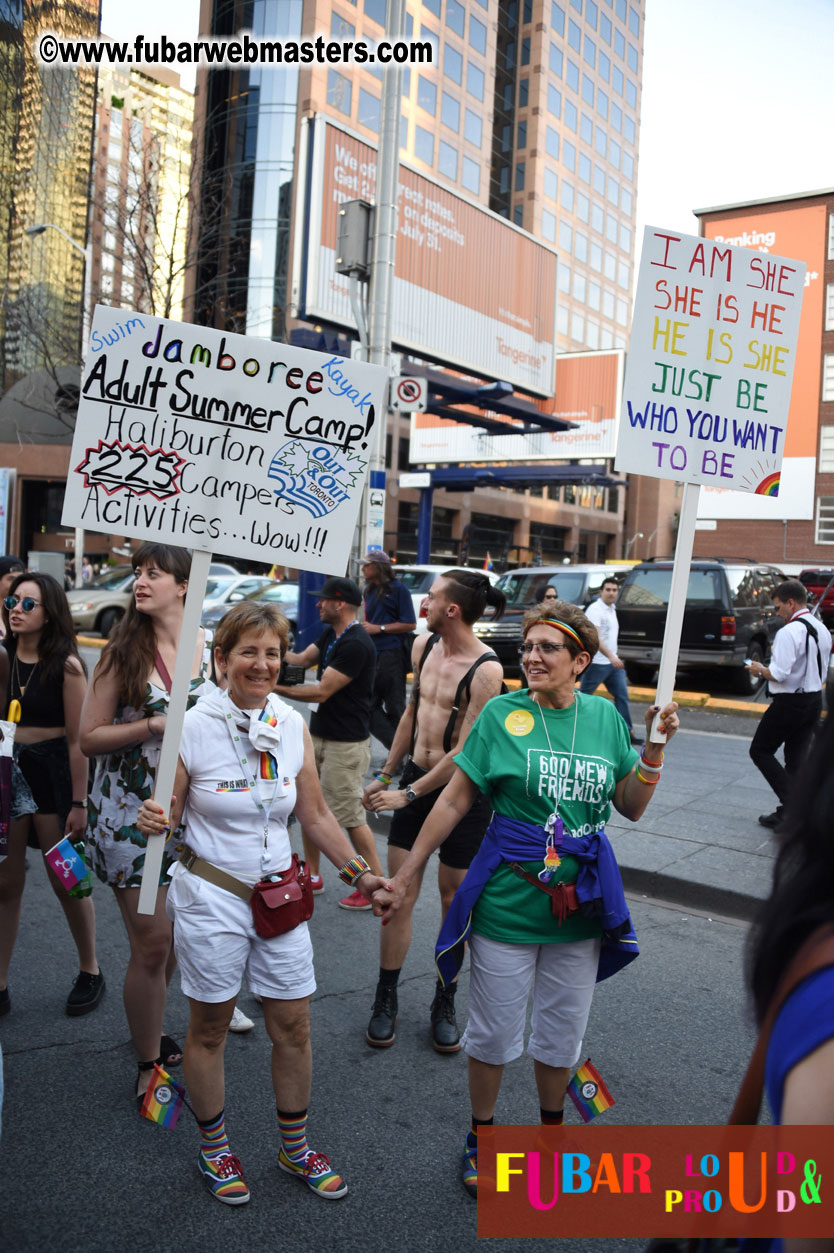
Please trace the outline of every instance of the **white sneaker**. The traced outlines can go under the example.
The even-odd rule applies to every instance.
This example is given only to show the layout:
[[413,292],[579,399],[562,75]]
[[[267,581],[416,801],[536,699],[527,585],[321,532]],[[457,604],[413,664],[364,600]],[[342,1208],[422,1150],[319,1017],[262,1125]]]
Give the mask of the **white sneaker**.
[[228,1030],[237,1033],[246,1033],[254,1028],[254,1021],[249,1018],[235,1005],[232,1018],[229,1024]]

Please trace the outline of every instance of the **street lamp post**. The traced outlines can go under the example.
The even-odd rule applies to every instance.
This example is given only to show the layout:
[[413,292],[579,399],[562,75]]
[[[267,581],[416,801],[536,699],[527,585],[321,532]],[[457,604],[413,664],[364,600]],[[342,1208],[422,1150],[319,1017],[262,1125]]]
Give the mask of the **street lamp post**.
[[636,540],[644,537],[644,533],[637,531],[626,543],[624,556],[624,560],[627,560],[632,546]]
[[[31,237],[41,236],[49,229],[57,231],[84,259],[84,273],[82,307],[82,354],[89,341],[91,310],[91,271],[92,251],[90,243],[84,247],[77,242],[60,226],[54,223],[39,223],[24,228],[25,234]],[[76,526],[74,545],[75,569],[75,588],[83,587],[82,569],[84,546],[84,529]]]

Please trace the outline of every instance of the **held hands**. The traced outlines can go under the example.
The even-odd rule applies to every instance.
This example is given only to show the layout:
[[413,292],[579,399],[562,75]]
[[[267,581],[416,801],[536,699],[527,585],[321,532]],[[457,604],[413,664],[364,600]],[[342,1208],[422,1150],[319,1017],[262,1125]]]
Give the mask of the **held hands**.
[[[386,895],[385,891],[388,880],[384,879],[369,872],[360,875],[354,882],[355,889],[359,891],[363,896],[373,904],[374,902],[374,895],[379,891]],[[379,916],[376,906],[373,913]]]
[[362,802],[364,807],[371,812],[379,812],[386,809],[399,810],[406,807],[407,802],[404,788],[387,791],[376,790],[372,793],[370,789],[375,786],[379,788],[384,785],[378,784],[369,786],[365,791]]
[[[166,835],[170,832],[170,823],[161,806],[152,800],[145,800],[140,807],[137,818],[137,825],[141,833],[147,837],[151,836]],[[172,805],[176,799],[172,796]]]
[[[404,902],[408,884],[396,875],[392,878],[387,880],[379,880],[379,886],[372,899],[374,915],[381,918],[383,926],[387,925]],[[366,878],[370,876],[362,876]]]

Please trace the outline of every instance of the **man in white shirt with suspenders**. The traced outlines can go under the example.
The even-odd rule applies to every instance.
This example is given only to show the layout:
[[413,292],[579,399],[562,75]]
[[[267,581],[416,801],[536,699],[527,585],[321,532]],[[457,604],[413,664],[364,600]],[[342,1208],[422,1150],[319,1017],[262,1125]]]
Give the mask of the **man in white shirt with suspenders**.
[[[779,804],[773,813],[759,816],[759,824],[774,829],[782,820],[792,778],[802,761],[821,712],[822,690],[826,683],[832,646],[831,632],[808,611],[806,589],[799,580],[789,579],[778,585],[772,594],[776,612],[785,624],[775,635],[769,666],[753,661],[750,666],[751,674],[767,678],[772,701],[761,720],[750,747],[750,757],[778,796]],[[775,754],[780,745],[784,745],[785,767],[777,760]]]
[[[461,750],[471,726],[487,701],[501,691],[504,670],[494,653],[474,635],[472,627],[489,603],[500,618],[506,599],[481,572],[461,569],[438,577],[430,589],[426,616],[428,633],[417,637],[412,652],[414,681],[410,701],[398,725],[385,765],[365,791],[363,802],[368,810],[395,810],[389,834],[388,871],[392,877],[402,865],[434,803],[454,772],[453,754]],[[416,875],[401,909],[389,925],[381,929],[380,975],[366,1040],[372,1047],[383,1048],[394,1043],[397,1012],[397,983],[411,940],[411,914],[421,886],[421,875]],[[439,850],[438,884],[443,917],[481,842],[492,812],[480,796]],[[455,1018],[455,983],[444,989],[438,980],[431,1011],[432,1045],[438,1052],[451,1053],[460,1050],[460,1037]],[[395,768],[408,755],[398,789],[388,790]]]

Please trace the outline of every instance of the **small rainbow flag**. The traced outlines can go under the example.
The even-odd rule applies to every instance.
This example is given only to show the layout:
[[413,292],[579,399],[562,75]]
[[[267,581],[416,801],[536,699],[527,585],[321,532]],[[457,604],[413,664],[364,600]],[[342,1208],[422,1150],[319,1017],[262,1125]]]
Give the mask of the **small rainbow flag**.
[[599,1073],[589,1059],[576,1071],[568,1086],[567,1091],[585,1123],[604,1112],[616,1103]]
[[[263,750],[260,754],[260,778],[267,780],[273,781],[278,778],[277,763],[275,757],[270,753]],[[259,720],[271,726],[278,726],[278,719],[265,708]]]
[[148,1087],[140,1112],[142,1116],[165,1127],[174,1128],[181,1112],[184,1099],[184,1089],[174,1081],[168,1073],[157,1063],[154,1068],[155,1074]]

